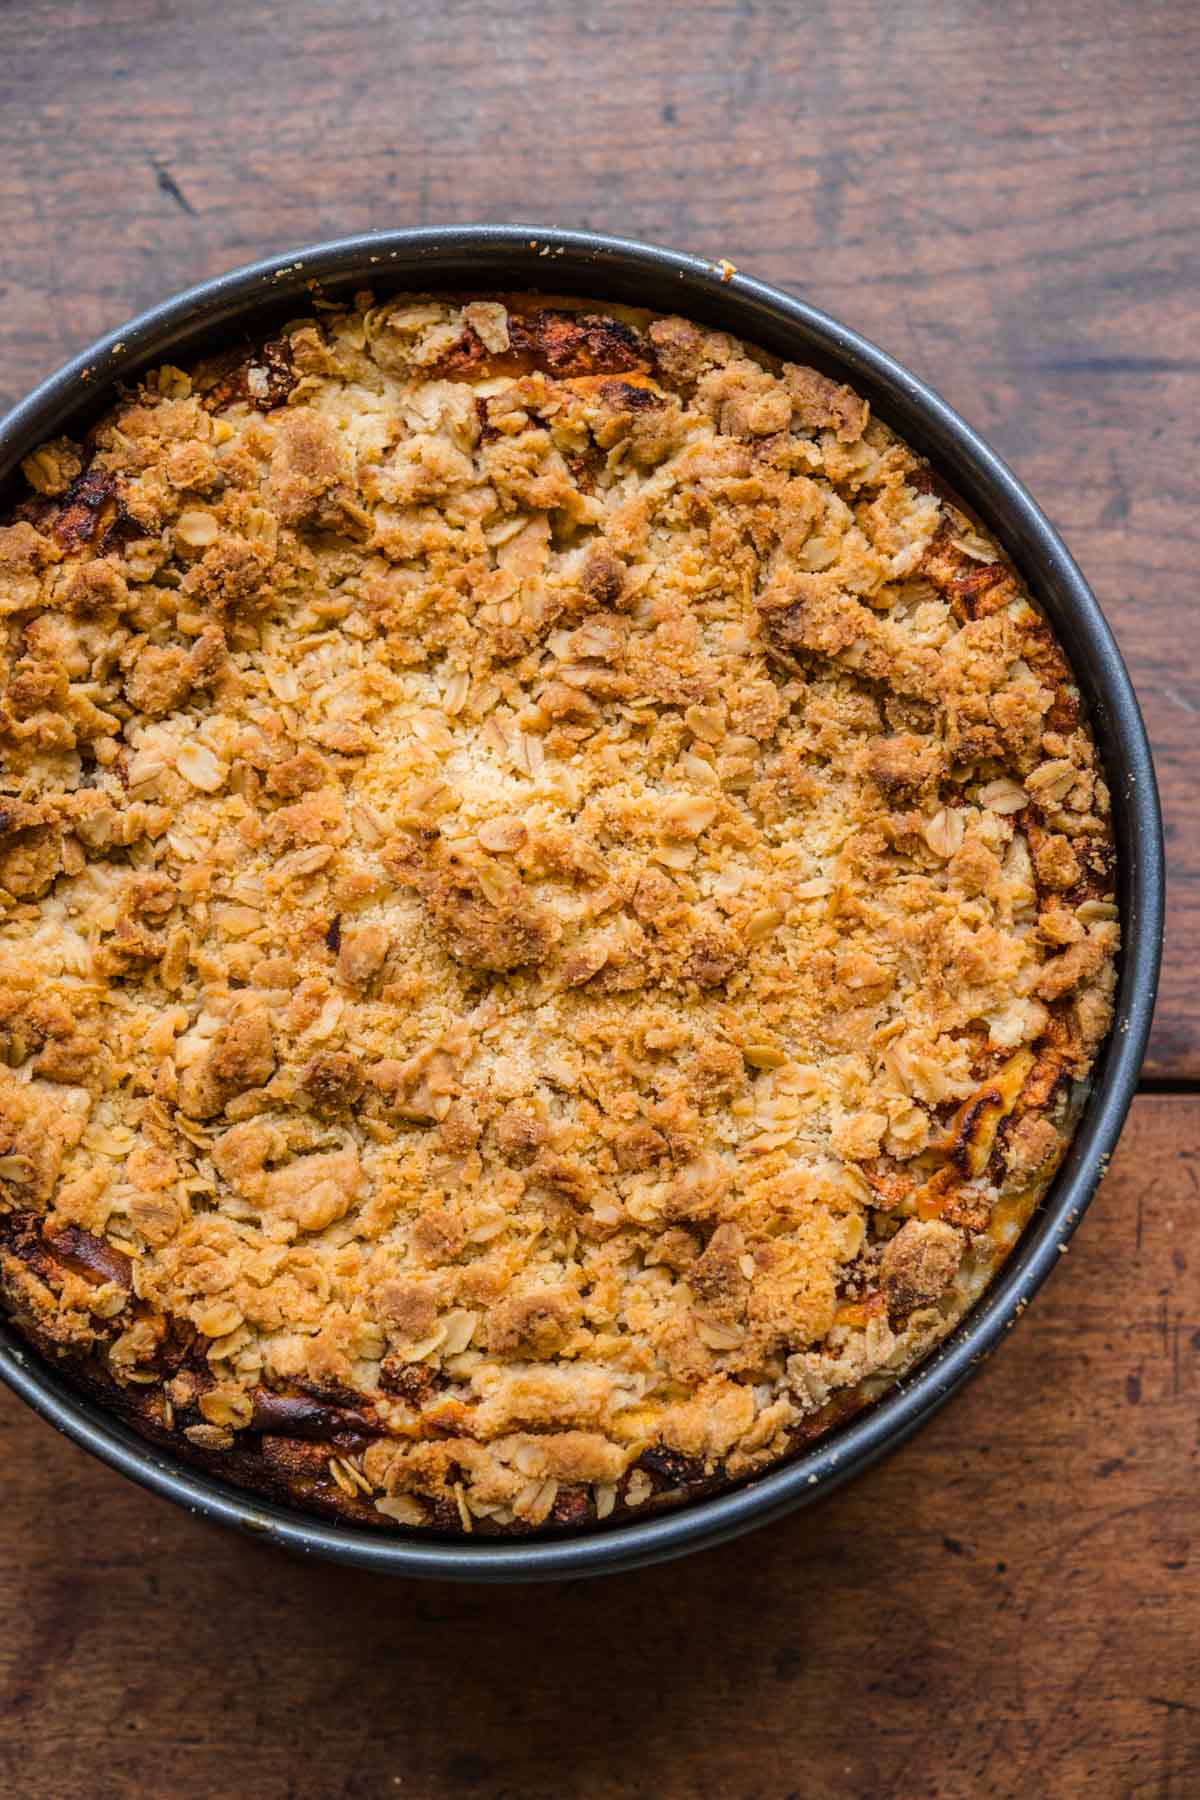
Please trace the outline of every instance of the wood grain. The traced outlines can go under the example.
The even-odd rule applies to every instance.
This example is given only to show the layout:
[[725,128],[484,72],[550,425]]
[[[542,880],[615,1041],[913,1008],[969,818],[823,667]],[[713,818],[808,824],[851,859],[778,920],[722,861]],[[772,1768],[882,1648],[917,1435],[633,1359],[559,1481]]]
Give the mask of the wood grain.
[[38,0],[0,11],[0,211],[6,234],[0,281],[0,402],[14,399],[97,333],[183,285],[272,251],[363,228],[442,221],[535,219],[639,234],[733,262],[803,293],[878,340],[944,392],[1008,457],[1066,534],[1115,625],[1144,702],[1164,784],[1173,874],[1166,973],[1149,1068],[1160,1077],[1200,1078],[1200,1002],[1189,974],[1200,958],[1200,665],[1194,652],[1197,556],[1194,296],[1200,260],[1200,15],[1190,0],[1121,7],[1094,0],[917,0],[901,9],[888,0],[700,0],[652,10],[635,0],[389,6],[384,0],[264,0],[250,9],[230,0]]
[[0,295],[0,401],[13,399],[98,332],[181,286],[258,255],[339,233],[395,224],[529,217],[644,235],[732,261],[802,292],[885,344],[984,429],[1062,526],[1114,622],[1144,700],[1164,782],[1173,870],[1167,967],[1150,1068],[1159,1076],[1200,1077],[1200,1006],[1189,974],[1200,955],[1200,666],[1186,650],[1195,627],[1196,475],[1194,298],[1200,223],[1200,118],[1194,104],[1200,25],[1190,0],[1140,7],[947,0],[897,8],[888,0],[843,0],[839,7],[710,0],[653,12],[632,0],[544,8],[539,0],[394,8],[379,1],[177,5],[170,0],[46,0],[0,12],[0,207],[6,243]]
[[[0,10],[0,405],[12,400],[100,331],[186,284],[273,250],[368,227],[443,221],[533,219],[632,233],[719,257],[799,291],[889,347],[986,431],[1062,527],[1114,623],[1143,698],[1164,784],[1173,878],[1166,969],[1149,1073],[1200,1084],[1200,661],[1196,658],[1197,430],[1195,422],[1200,16],[1189,0],[1121,7],[1098,0],[694,1],[656,9],[628,0],[391,6],[380,0],[31,0]],[[1200,1162],[1200,1097],[1141,1098],[1109,1179],[1062,1269],[994,1363],[912,1446],[820,1508],[720,1551],[647,1574],[519,1592],[405,1586],[293,1562],[192,1521],[89,1462],[7,1397],[0,1398],[8,1554],[0,1571],[0,1792],[27,1800],[325,1796],[698,1796],[705,1800],[937,1800],[1014,1795],[1185,1800],[1200,1792],[1200,1696],[1194,1556],[1200,1291],[1191,1240]]]
[[1140,1098],[1112,1171],[1059,1271],[988,1367],[911,1445],[824,1504],[725,1548],[645,1573],[517,1591],[388,1582],[291,1559],[193,1520],[94,1465],[7,1396],[0,1400],[9,1554],[0,1570],[0,1718],[0,1791],[26,1800],[133,1800],[160,1796],[260,1800],[479,1794],[491,1800],[695,1796],[699,1800],[987,1799],[1015,1795],[1184,1800],[1200,1791],[1200,1688],[1196,1660],[1197,1403],[1200,1398],[1200,1259],[1193,1246],[1200,1135],[1200,1098]]

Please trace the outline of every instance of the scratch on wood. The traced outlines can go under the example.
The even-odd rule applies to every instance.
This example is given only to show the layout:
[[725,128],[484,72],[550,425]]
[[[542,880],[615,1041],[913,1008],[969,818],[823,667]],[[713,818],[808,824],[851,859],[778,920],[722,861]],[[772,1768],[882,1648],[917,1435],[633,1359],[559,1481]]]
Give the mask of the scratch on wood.
[[159,189],[166,195],[187,215],[196,217],[196,211],[167,167],[150,157],[149,165],[154,171]]

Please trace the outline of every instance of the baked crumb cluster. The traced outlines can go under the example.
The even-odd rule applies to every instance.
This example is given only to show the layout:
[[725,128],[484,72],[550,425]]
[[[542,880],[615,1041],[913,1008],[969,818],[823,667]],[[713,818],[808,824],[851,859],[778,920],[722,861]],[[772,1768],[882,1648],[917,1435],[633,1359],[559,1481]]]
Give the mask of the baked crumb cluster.
[[367,294],[197,370],[157,369],[80,443],[53,441],[25,461],[30,495],[0,532],[0,1262],[7,1306],[36,1344],[65,1358],[144,1431],[240,1481],[354,1518],[468,1532],[581,1523],[761,1469],[894,1380],[964,1313],[1020,1231],[1069,1137],[1069,1097],[1108,1029],[1118,931],[1106,787],[1063,655],[1002,554],[851,390],[680,319],[520,299],[373,301]]

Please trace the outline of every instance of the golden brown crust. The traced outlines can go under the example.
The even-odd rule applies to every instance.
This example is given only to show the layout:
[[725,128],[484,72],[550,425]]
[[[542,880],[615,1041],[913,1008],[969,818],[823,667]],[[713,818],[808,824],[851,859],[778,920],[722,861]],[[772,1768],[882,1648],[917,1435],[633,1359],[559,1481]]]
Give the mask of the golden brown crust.
[[1117,931],[1107,790],[1061,651],[1002,554],[849,389],[683,320],[518,299],[363,298],[191,373],[157,370],[79,445],[58,439],[26,460],[31,496],[0,533],[0,1286],[18,1326],[151,1437],[236,1482],[343,1518],[453,1532],[567,1529],[673,1502],[767,1467],[885,1388],[963,1315],[1018,1234],[1069,1140],[1072,1098],[1109,1024]]

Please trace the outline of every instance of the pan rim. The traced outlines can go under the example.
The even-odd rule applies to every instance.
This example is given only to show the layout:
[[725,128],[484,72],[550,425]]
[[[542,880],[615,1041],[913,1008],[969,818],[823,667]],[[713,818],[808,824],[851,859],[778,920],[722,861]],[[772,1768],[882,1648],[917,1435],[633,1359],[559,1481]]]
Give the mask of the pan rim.
[[[678,309],[770,347],[784,343],[843,372],[975,504],[1031,582],[1061,636],[1093,718],[1113,790],[1122,884],[1123,947],[1115,1020],[1066,1160],[1019,1245],[976,1306],[941,1345],[888,1393],[815,1446],[737,1487],[653,1517],[553,1538],[448,1540],[371,1533],[248,1496],[216,1478],[191,1471],[129,1430],[32,1351],[6,1323],[0,1326],[0,1379],[69,1438],[134,1481],[192,1511],[299,1552],[405,1576],[491,1582],[563,1579],[642,1566],[716,1544],[822,1496],[905,1440],[937,1411],[1010,1329],[1064,1251],[1104,1171],[1133,1098],[1149,1033],[1161,957],[1165,881],[1160,807],[1149,744],[1132,684],[1101,608],[1061,538],[1024,486],[989,446],[936,392],[874,344],[796,296],[714,262],[629,239],[530,225],[467,225],[386,230],[314,244],[250,264],[189,288],[102,337],[40,384],[0,422],[0,480],[34,447],[107,394],[113,382],[164,356],[181,339],[216,333],[292,298],[310,301],[312,285],[386,281],[400,288],[451,286],[464,270],[478,271],[480,287],[544,288],[613,300],[644,287],[676,296]],[[495,271],[519,266],[524,275],[499,281]]]

